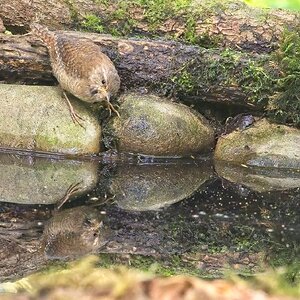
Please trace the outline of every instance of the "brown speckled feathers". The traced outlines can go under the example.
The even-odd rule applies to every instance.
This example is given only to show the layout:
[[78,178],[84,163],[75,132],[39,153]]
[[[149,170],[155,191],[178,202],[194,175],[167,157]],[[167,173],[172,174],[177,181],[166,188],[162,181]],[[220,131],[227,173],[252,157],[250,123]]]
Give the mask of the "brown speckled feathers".
[[84,101],[93,103],[96,102],[103,102],[110,112],[113,111],[119,116],[118,112],[114,108],[110,102],[111,95],[115,95],[118,91],[120,87],[120,79],[118,73],[109,57],[102,53],[100,48],[89,39],[72,37],[61,32],[54,32],[50,31],[45,27],[39,24],[31,24],[32,32],[43,41],[49,52],[51,64],[54,76],[56,77],[62,88]]
[[33,33],[42,39],[42,40],[47,47],[51,58],[52,64],[57,63],[66,69],[65,70],[69,75],[74,76],[84,77],[91,73],[95,67],[95,61],[98,64],[105,63],[111,64],[111,62],[106,55],[101,52],[100,47],[95,44],[89,39],[77,39],[70,37],[62,35],[64,34],[56,33],[50,31],[45,27],[41,25],[37,24],[32,24],[31,27]]
[[[66,72],[72,76],[77,76],[82,77],[87,76],[92,72],[95,67],[95,61],[100,64],[103,63],[107,63],[106,58],[100,50],[100,48],[92,42],[88,40],[76,40],[71,38],[57,35],[55,46],[56,55],[56,59],[59,64],[63,64]],[[80,63],[84,61],[84,64]]]

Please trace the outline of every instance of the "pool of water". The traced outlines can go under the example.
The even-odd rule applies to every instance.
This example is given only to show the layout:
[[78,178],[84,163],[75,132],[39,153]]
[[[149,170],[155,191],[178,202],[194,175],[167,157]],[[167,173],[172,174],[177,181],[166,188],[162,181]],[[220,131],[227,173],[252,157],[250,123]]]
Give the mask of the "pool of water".
[[208,278],[222,277],[230,270],[247,277],[270,268],[281,266],[295,270],[299,264],[300,232],[300,173],[296,170],[261,169],[217,163],[208,158],[175,159],[123,158],[107,157],[79,160],[2,153],[0,160],[0,282],[17,279],[52,265],[61,263],[93,253],[100,255],[100,264],[107,266],[123,264],[166,275],[186,273]]

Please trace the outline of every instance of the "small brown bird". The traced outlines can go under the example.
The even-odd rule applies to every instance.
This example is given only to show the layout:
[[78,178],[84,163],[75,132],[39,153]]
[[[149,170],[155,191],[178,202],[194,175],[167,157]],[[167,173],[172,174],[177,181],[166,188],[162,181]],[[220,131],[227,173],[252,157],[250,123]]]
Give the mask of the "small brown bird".
[[101,215],[97,209],[87,206],[79,206],[56,212],[51,219],[48,220],[45,225],[42,240],[42,248],[49,259],[66,258],[73,258],[87,254],[94,253],[106,245],[113,236],[113,231],[105,224],[107,219],[106,219],[105,215]]
[[[108,56],[101,52],[100,47],[88,39],[77,39],[58,32],[49,31],[47,27],[34,23],[31,26],[32,33],[39,37],[47,47],[50,57],[51,64],[54,75],[63,89],[69,92],[81,100],[91,103],[102,102],[108,109],[111,116],[111,111],[115,112],[119,118],[119,113],[110,102],[110,97],[118,92],[120,85],[120,78],[114,65]],[[64,93],[66,99],[70,110],[73,121],[81,125],[78,119],[82,119],[74,110],[66,94]]]

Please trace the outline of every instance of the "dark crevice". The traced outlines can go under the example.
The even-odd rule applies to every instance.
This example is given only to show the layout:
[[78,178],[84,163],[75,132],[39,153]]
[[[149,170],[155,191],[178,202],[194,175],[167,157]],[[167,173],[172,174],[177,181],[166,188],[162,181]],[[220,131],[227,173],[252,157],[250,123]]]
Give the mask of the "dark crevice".
[[28,33],[30,31],[28,26],[20,26],[8,25],[4,24],[5,28],[13,34],[15,35],[24,34]]

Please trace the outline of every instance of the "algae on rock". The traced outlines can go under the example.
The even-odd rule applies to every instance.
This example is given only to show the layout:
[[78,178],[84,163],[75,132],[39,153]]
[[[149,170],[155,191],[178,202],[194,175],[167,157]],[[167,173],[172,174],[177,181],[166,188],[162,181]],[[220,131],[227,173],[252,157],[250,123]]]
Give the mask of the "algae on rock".
[[300,130],[295,128],[290,127],[283,125],[273,124],[265,119],[262,119],[250,127],[243,130],[237,130],[227,135],[220,137],[217,143],[214,155],[215,160],[229,161],[240,164],[265,167],[290,168],[300,168],[300,150],[299,146],[300,142]]
[[111,118],[104,128],[104,143],[109,148],[115,148],[121,152],[140,154],[152,156],[163,156],[167,157],[174,156],[187,156],[199,153],[207,152],[212,148],[214,141],[214,131],[205,118],[188,107],[153,95],[142,95],[130,94],[124,96],[121,100],[120,112],[121,118]]
[[78,155],[95,154],[100,151],[100,145],[101,129],[97,119],[84,105],[72,97],[72,104],[75,110],[85,121],[82,121],[84,128],[73,122],[61,91],[57,87],[43,86],[33,86],[2,84],[0,87],[0,147],[46,152],[51,152],[72,155]]

